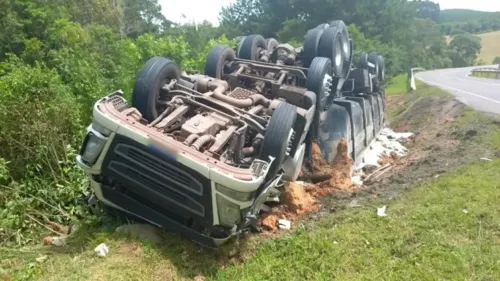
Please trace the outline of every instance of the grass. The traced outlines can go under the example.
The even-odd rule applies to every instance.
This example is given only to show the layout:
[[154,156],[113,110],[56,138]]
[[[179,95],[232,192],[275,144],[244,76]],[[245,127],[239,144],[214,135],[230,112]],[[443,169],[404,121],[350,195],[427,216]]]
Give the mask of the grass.
[[494,31],[496,32],[491,32],[477,35],[481,38],[481,40],[482,48],[479,57],[479,59],[484,61],[488,64],[492,63],[495,57],[499,57],[500,55],[500,31]]
[[408,84],[407,80],[407,76],[406,74],[402,74],[397,76],[391,79],[391,80],[388,84],[386,90],[386,95],[398,95],[404,93],[406,93],[408,89],[407,84]]
[[[460,170],[426,185],[421,186],[408,193],[403,199],[398,201],[378,202],[356,210],[349,210],[325,219],[314,232],[302,231],[281,239],[269,242],[262,246],[254,257],[245,263],[219,272],[213,280],[414,280],[500,280],[500,237],[500,209],[498,202],[500,195],[498,176],[500,160],[477,164]],[[387,204],[388,217],[383,218],[375,216],[375,207],[380,207]]]
[[[67,246],[62,248],[0,249],[0,280],[191,280],[198,275],[206,276],[206,280],[448,280],[500,280],[500,180],[500,158],[492,161],[481,161],[411,189],[396,200],[372,199],[363,206],[356,208],[350,208],[329,215],[317,222],[309,222],[287,235],[271,239],[254,238],[240,246],[241,256],[229,246],[217,251],[203,249],[172,234],[166,234],[163,245],[156,245],[119,235],[113,232],[116,223],[112,221],[89,221],[79,230]],[[467,110],[465,114],[454,122],[454,126],[466,127],[476,124],[483,124],[491,133],[477,137],[476,141],[491,148],[500,149],[500,130],[497,121],[473,110]],[[417,84],[417,92],[403,95],[407,105],[415,97],[450,94],[425,84]],[[104,258],[96,257],[92,249],[103,241],[110,247],[110,254]],[[387,206],[387,217],[376,217],[376,207]],[[395,92],[398,84],[394,83],[388,90]],[[46,257],[45,261],[36,260],[41,257]]]

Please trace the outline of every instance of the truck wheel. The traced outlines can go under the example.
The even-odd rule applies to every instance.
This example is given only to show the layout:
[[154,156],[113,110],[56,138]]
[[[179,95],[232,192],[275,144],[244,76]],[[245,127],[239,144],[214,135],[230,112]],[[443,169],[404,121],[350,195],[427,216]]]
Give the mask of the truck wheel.
[[368,54],[366,52],[362,52],[359,57],[358,62],[358,68],[366,69],[369,70],[368,61]]
[[266,41],[261,35],[249,35],[244,38],[240,43],[239,50],[237,56],[242,59],[249,60],[257,60],[259,57],[259,52],[262,50],[267,50],[267,46]]
[[167,84],[173,79],[179,80],[180,75],[180,71],[176,63],[169,59],[161,57],[153,57],[148,60],[137,76],[132,97],[132,106],[138,109],[144,118],[150,122],[154,121],[163,110],[165,110],[165,106],[160,102],[161,100],[162,87]]
[[339,28],[334,26],[326,29],[323,33],[319,42],[318,49],[318,55],[324,57],[330,58],[332,62],[333,66],[333,71],[334,75],[339,76],[343,76],[343,64],[345,60],[343,55],[342,48],[341,33]]
[[309,67],[312,61],[318,54],[318,48],[320,40],[324,30],[316,28],[317,29],[312,29],[308,31],[305,37],[305,39],[303,49],[303,62],[305,67]]
[[266,41],[267,49],[269,53],[273,53],[274,50],[278,47],[279,43],[275,38],[267,38]]
[[379,57],[378,53],[374,52],[371,52],[368,56],[368,61],[373,64],[375,65],[375,69],[372,71],[371,71],[378,79],[380,76],[380,66]]
[[342,51],[344,55],[344,60],[345,62],[349,62],[351,58],[352,53],[351,52],[350,44],[349,40],[349,36],[347,28],[345,24],[342,20],[338,20],[330,23],[330,26],[339,28],[341,31],[341,41]]
[[326,23],[325,24],[321,24],[316,27],[316,29],[320,29],[323,30],[329,27],[330,25]]
[[230,72],[230,71],[227,65],[229,63],[235,59],[236,55],[233,49],[226,45],[215,45],[209,53],[205,65],[205,75],[215,78],[219,79],[223,79],[224,75]]
[[380,66],[379,73],[379,81],[382,82],[385,80],[385,58],[384,60],[383,56],[379,55],[378,58],[378,62]]
[[296,118],[296,107],[288,103],[282,102],[277,107],[273,113],[268,125],[266,131],[262,144],[259,158],[262,160],[269,161],[269,156],[274,157],[275,158],[271,166],[267,176],[267,180],[274,178],[280,169],[285,160],[293,132],[293,128]]
[[321,112],[325,109],[327,102],[328,98],[331,94],[332,72],[332,64],[330,59],[322,57],[317,57],[313,59],[313,60],[309,68],[307,76],[306,87],[308,90],[316,94],[316,106],[315,113],[313,121],[312,126],[313,135],[315,136],[319,120],[319,116]]

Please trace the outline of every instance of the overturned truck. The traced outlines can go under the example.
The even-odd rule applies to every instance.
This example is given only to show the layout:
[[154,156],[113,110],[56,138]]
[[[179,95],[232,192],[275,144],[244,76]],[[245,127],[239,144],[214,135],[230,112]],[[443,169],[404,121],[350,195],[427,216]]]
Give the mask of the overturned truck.
[[303,47],[298,48],[256,35],[244,36],[236,50],[224,45],[215,46],[208,55],[204,74],[189,75],[181,71],[175,62],[167,58],[155,57],[148,60],[137,77],[130,106],[119,90],[97,101],[93,109],[93,121],[89,128],[76,161],[89,176],[92,194],[88,200],[90,210],[97,215],[110,208],[121,211],[159,226],[179,233],[183,236],[205,246],[214,247],[247,230],[258,230],[257,221],[262,207],[271,198],[278,196],[287,182],[296,180],[304,163],[310,160],[312,141],[318,142],[326,160],[332,161],[341,138],[348,140],[350,156],[356,161],[362,161],[362,152],[382,128],[385,108],[384,93],[381,84],[384,78],[384,59],[376,53],[361,53],[356,69],[353,65],[352,42],[342,21],[336,21],[308,30]]

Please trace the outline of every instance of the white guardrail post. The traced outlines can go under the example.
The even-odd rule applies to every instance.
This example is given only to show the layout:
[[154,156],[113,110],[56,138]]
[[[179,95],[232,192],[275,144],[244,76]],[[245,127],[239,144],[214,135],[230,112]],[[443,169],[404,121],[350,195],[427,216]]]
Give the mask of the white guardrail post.
[[409,75],[410,85],[410,90],[411,92],[416,90],[416,88],[415,75],[414,75],[416,71],[423,71],[426,69],[422,68],[411,68],[410,71]]

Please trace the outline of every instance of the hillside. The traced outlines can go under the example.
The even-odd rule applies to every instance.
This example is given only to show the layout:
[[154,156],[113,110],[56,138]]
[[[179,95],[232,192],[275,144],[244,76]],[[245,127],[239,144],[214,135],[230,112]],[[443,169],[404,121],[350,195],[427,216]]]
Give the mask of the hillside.
[[[476,36],[480,37],[482,46],[481,52],[478,57],[479,60],[482,60],[488,64],[492,63],[495,57],[500,56],[500,31],[491,32],[480,34],[476,34]],[[448,44],[450,43],[452,38],[450,36],[446,36],[446,40]]]
[[482,20],[486,18],[491,18],[500,17],[500,12],[489,12],[472,10],[462,9],[447,9],[445,10],[441,10],[440,16],[441,18],[441,23],[458,22],[468,22]]
[[496,32],[491,32],[477,35],[482,38],[482,49],[479,58],[489,64],[493,61],[495,57],[500,56],[500,31],[494,31]]

